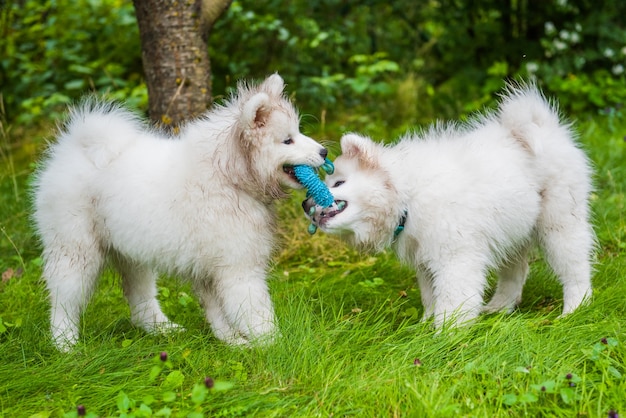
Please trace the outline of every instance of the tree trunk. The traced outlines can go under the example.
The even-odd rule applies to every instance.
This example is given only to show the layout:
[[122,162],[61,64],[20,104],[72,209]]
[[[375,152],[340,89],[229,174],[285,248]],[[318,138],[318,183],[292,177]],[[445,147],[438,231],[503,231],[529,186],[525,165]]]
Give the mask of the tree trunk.
[[211,71],[208,53],[208,44],[209,32],[215,21],[229,6],[232,0],[134,0],[142,47],[142,58],[149,98],[149,118],[155,123],[175,131],[184,120],[202,113],[208,108],[211,102]]

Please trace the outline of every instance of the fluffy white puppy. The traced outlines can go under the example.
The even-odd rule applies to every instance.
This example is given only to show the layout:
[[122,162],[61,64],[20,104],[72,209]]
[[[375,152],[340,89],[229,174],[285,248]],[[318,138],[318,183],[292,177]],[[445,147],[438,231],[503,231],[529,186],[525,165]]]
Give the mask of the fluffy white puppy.
[[191,280],[215,335],[228,343],[243,343],[273,334],[275,327],[273,309],[266,282],[266,272],[273,245],[275,222],[274,200],[285,195],[284,187],[301,188],[293,175],[292,165],[303,164],[320,167],[324,162],[327,152],[319,143],[300,133],[298,113],[283,94],[284,83],[280,76],[273,75],[257,86],[240,85],[234,98],[182,127],[179,137],[168,137],[148,128],[137,116],[115,104],[89,100],[71,111],[69,120],[61,130],[37,173],[34,197],[36,227],[43,243],[44,277],[50,294],[52,335],[58,348],[68,349],[78,340],[80,315],[91,296],[107,259],[121,274],[124,293],[129,302],[132,322],[150,332],[172,326],[161,310],[156,298],[157,271],[181,275]]
[[[384,146],[360,135],[348,134],[341,139],[342,155],[335,160],[335,173],[325,179],[336,200],[335,205],[327,209],[317,206],[309,199],[303,203],[305,211],[316,225],[326,232],[339,234],[355,245],[377,250],[391,245],[400,259],[416,269],[426,319],[433,317],[438,327],[446,321],[453,325],[473,319],[482,311],[511,311],[520,301],[528,270],[528,253],[534,243],[542,247],[547,260],[563,286],[563,315],[570,313],[591,296],[591,259],[594,240],[588,205],[591,188],[591,171],[588,159],[575,143],[569,125],[560,121],[557,111],[534,86],[511,86],[506,91],[497,111],[479,117],[464,125],[435,126],[421,135],[407,135],[394,145]],[[495,293],[487,305],[483,305],[487,271],[496,268],[499,280]]]

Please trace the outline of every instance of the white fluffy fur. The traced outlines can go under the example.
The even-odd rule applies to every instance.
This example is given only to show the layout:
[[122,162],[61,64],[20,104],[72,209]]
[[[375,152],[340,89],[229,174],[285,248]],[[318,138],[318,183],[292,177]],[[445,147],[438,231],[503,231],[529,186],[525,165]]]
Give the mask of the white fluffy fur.
[[51,325],[54,341],[60,349],[68,349],[78,340],[80,315],[90,298],[107,258],[121,274],[124,293],[129,302],[133,322],[149,331],[174,327],[162,312],[156,298],[157,271],[181,275],[190,279],[216,336],[230,343],[243,343],[273,334],[275,327],[273,309],[266,282],[266,271],[273,246],[274,216],[273,200],[284,195],[283,187],[299,188],[299,184],[283,170],[283,165],[307,164],[317,166],[323,164],[326,150],[316,142],[300,133],[297,112],[283,95],[283,79],[274,74],[257,86],[240,85],[237,93],[230,101],[183,127],[178,138],[164,136],[149,128],[132,113],[115,104],[90,99],[71,111],[70,118],[42,163],[35,182],[35,222],[43,244],[44,269],[43,273],[51,298]]
[[[451,125],[433,127],[422,135],[408,135],[392,146],[383,146],[357,134],[347,134],[341,139],[342,155],[335,160],[335,173],[325,179],[336,200],[347,202],[345,209],[317,207],[312,219],[323,231],[339,234],[354,244],[379,250],[391,244],[401,260],[416,268],[424,309],[424,320],[434,316],[437,327],[445,321],[456,324],[473,319],[482,311],[511,311],[520,301],[528,269],[528,252],[534,242],[543,248],[547,260],[563,286],[563,315],[573,311],[591,295],[591,260],[594,236],[589,220],[588,200],[591,190],[591,169],[585,154],[576,146],[569,126],[561,122],[557,111],[534,86],[509,86],[497,111],[480,117],[463,126]],[[483,306],[487,270],[497,268],[499,280],[495,295]],[[406,228],[394,239],[394,231],[406,210]],[[304,205],[306,213],[314,203],[305,200]]]

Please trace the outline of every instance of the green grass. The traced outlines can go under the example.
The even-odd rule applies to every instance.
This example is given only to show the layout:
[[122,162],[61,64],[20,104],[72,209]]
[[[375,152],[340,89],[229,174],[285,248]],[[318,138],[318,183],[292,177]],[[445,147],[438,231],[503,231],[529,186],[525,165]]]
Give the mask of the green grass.
[[[48,303],[40,275],[39,247],[28,222],[27,180],[33,163],[38,133],[3,132],[0,183],[0,270],[5,273],[0,288],[0,417],[77,416],[77,405],[84,405],[88,416],[279,416],[357,416],[480,417],[509,416],[608,417],[613,410],[626,415],[626,327],[626,222],[624,216],[626,165],[623,122],[598,118],[578,124],[583,145],[597,165],[593,203],[599,244],[594,301],[565,319],[557,319],[561,306],[561,290],[538,255],[524,293],[524,302],[514,314],[484,316],[474,326],[438,334],[417,320],[422,310],[412,270],[400,265],[390,253],[363,256],[327,235],[308,236],[299,207],[300,193],[280,204],[280,244],[269,279],[283,338],[266,348],[235,348],[220,343],[212,335],[188,286],[168,277],[161,282],[161,302],[168,316],[185,326],[186,332],[160,337],[148,335],[132,326],[117,276],[107,271],[83,319],[81,341],[72,353],[60,354],[51,345],[48,332]],[[205,387],[206,376],[216,381],[212,390]],[[159,358],[162,351],[168,354],[165,363]]]

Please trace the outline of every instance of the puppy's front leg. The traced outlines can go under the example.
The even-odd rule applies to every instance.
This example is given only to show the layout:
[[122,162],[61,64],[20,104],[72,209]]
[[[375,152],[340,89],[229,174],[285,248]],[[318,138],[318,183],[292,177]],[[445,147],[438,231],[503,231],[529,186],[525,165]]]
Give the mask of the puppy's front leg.
[[485,276],[486,266],[470,258],[457,258],[448,261],[445,265],[437,269],[433,269],[433,279],[434,319],[436,328],[440,328],[445,324],[457,326],[470,322],[478,316],[481,310],[486,279]]
[[421,299],[424,310],[421,321],[424,322],[430,319],[434,314],[435,302],[433,284],[433,276],[426,268],[420,267],[417,270],[417,281],[419,286]]
[[217,293],[217,288],[208,280],[206,281],[197,281],[194,286],[195,291],[205,312],[205,316],[207,321],[210,325],[215,337],[222,341],[232,345],[243,345],[248,344],[248,340],[241,335],[237,329],[233,328],[226,318],[223,306],[223,302]]
[[245,269],[238,266],[231,268],[221,268],[219,272],[214,275],[214,286],[221,303],[223,317],[235,332],[250,342],[268,343],[273,339],[276,329],[274,311],[266,281],[265,271],[258,268]]

